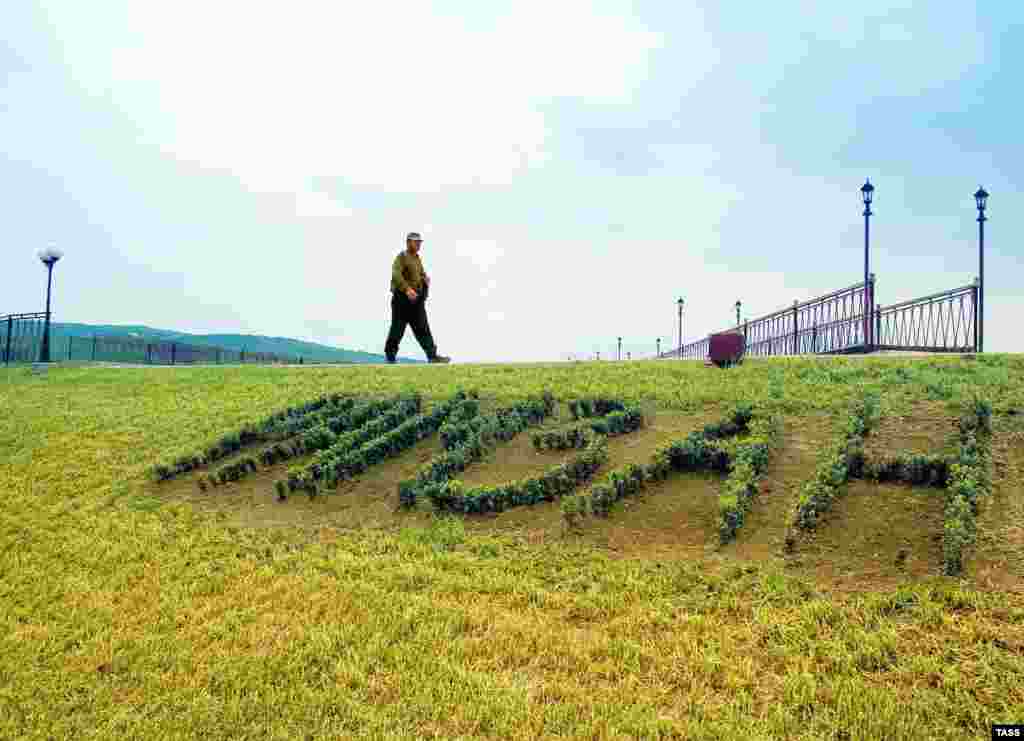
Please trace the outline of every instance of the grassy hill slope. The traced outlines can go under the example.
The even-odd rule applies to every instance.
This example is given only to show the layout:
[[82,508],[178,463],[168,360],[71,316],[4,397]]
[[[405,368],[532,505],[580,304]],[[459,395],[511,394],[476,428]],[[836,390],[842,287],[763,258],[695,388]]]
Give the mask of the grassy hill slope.
[[[157,368],[57,367],[40,376],[18,367],[0,375],[0,642],[0,739],[144,738],[149,739],[333,738],[954,739],[989,738],[991,724],[1024,721],[1024,591],[994,587],[987,579],[1024,572],[1024,357],[986,356],[980,359],[756,359],[729,371],[705,368],[697,361],[395,368],[183,367],[171,373]],[[851,488],[814,545],[792,557],[741,558],[724,548],[636,553],[632,538],[645,515],[664,530],[696,527],[693,518],[668,521],[658,506],[696,513],[702,498],[717,497],[719,482],[683,478],[587,528],[613,532],[606,547],[570,533],[537,537],[541,506],[504,513],[522,524],[497,528],[498,517],[434,517],[430,512],[396,513],[394,485],[379,497],[380,516],[402,520],[393,526],[337,527],[326,510],[368,507],[354,484],[320,498],[256,499],[229,485],[185,501],[144,480],[148,467],[281,409],[330,392],[388,394],[416,388],[433,404],[461,387],[504,403],[550,387],[562,401],[581,395],[633,396],[656,408],[656,422],[635,441],[696,429],[735,402],[748,400],[785,415],[785,443],[747,529],[782,496],[789,516],[798,485],[865,389],[881,394],[883,421],[877,443],[882,449],[931,448],[948,437],[960,406],[979,393],[994,406],[993,495],[982,504],[976,561],[993,567],[957,578],[909,573],[891,588],[874,585],[893,554],[877,555],[872,535],[891,524],[871,515],[888,498],[914,518],[894,523],[929,548],[942,493],[894,485]],[[414,471],[438,441],[428,438],[376,472],[394,479]],[[850,588],[816,577],[817,560],[833,562]],[[265,527],[245,525],[229,513],[262,513]],[[306,527],[289,525],[284,518],[302,512]],[[503,466],[499,453],[480,466]]]

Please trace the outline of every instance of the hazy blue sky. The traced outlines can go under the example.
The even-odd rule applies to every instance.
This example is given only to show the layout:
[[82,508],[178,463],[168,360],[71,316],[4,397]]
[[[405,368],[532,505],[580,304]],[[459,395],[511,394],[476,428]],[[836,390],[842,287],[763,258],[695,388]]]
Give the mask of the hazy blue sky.
[[[991,193],[986,237],[987,350],[1021,351],[1024,210],[1024,3],[854,2],[442,2],[142,2],[6,1],[0,9],[0,182],[3,198],[0,313],[41,309],[46,275],[33,252],[53,241],[67,254],[54,273],[57,320],[148,325],[185,331],[277,334],[381,353],[388,325],[388,269],[408,230],[424,232],[423,257],[433,280],[429,311],[439,349],[457,360],[539,360],[613,353],[616,335],[636,356],[676,337],[675,299],[686,297],[685,334],[688,340],[728,325],[738,298],[750,318],[858,281],[863,272],[863,222],[859,188],[868,176],[876,187],[871,258],[883,305],[969,283],[978,272],[974,192],[980,183]],[[421,355],[409,332],[401,354]]]

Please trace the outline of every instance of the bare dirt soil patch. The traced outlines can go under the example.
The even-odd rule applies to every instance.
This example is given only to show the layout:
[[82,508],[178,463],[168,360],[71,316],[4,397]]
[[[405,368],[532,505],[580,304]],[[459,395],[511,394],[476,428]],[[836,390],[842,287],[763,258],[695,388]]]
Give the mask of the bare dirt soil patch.
[[944,497],[941,489],[890,483],[879,484],[853,480],[814,532],[802,540],[795,554],[787,559],[787,564],[814,577],[815,581],[829,583],[840,589],[869,589],[890,587],[904,581],[939,575],[941,571]]
[[955,452],[956,442],[957,418],[950,413],[944,402],[919,402],[909,414],[883,414],[877,425],[865,439],[865,455],[870,458],[888,457],[900,453],[950,455]]

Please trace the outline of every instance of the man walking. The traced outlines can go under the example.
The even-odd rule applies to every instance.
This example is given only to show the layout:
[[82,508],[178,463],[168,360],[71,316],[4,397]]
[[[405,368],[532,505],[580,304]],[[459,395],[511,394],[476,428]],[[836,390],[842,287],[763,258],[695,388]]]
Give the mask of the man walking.
[[395,363],[399,346],[407,325],[411,325],[414,335],[431,363],[449,363],[451,358],[438,355],[426,316],[425,306],[429,285],[429,278],[426,274],[419,256],[422,240],[418,232],[410,232],[406,239],[406,249],[397,256],[393,262],[391,278],[391,306],[392,316],[391,325],[385,347],[385,352],[388,363]]

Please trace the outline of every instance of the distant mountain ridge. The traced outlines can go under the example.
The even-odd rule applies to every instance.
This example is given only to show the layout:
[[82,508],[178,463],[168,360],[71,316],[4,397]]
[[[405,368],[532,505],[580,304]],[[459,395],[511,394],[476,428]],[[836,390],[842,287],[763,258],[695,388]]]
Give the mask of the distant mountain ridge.
[[[311,362],[365,363],[381,363],[387,361],[384,355],[333,347],[289,338],[234,334],[212,334],[200,335],[148,327],[141,325],[93,325],[77,323],[53,323],[51,329],[51,341],[59,346],[60,339],[70,337],[76,338],[109,337],[148,342],[173,342],[214,347],[238,351],[269,353],[299,357]],[[399,357],[399,363],[419,363],[423,361]]]

